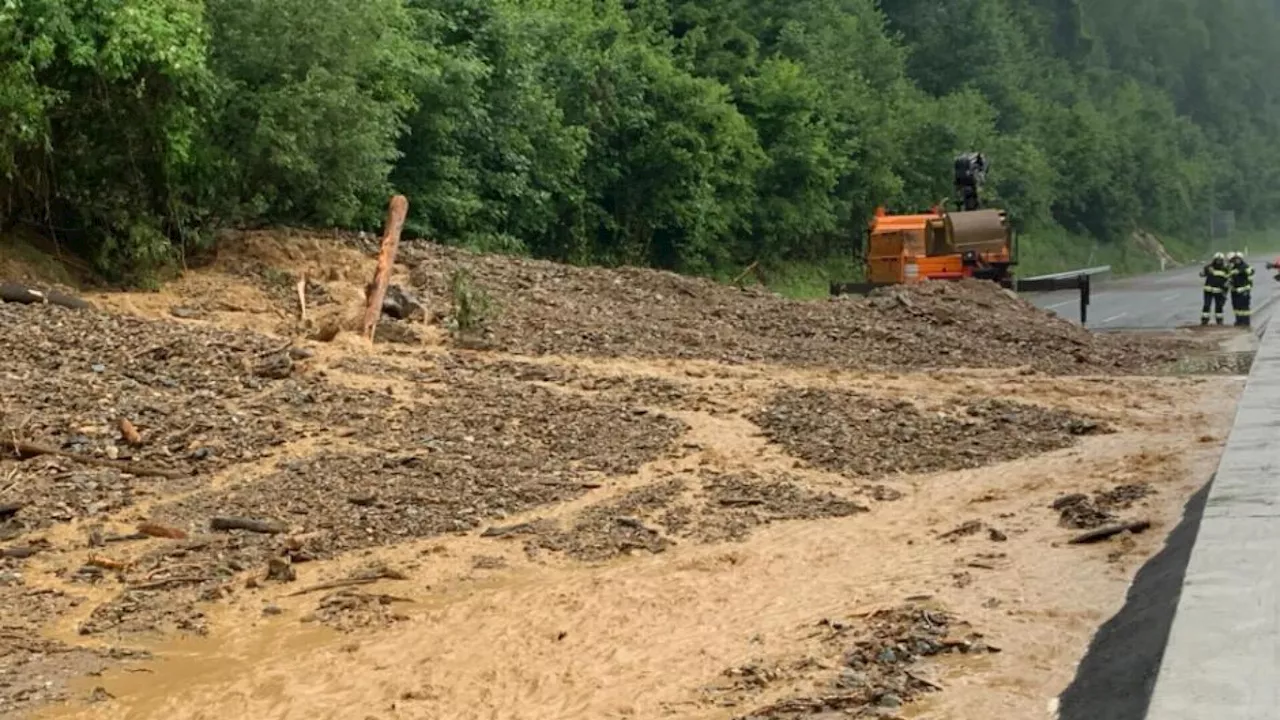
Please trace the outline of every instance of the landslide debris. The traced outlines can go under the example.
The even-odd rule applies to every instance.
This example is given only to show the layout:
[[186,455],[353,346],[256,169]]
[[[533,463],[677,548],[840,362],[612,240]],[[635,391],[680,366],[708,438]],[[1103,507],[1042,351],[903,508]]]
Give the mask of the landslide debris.
[[1092,497],[1083,493],[1065,495],[1055,500],[1051,508],[1059,512],[1061,526],[1069,529],[1090,530],[1118,521],[1118,512],[1131,508],[1134,504],[1156,492],[1150,484],[1144,482],[1120,485],[1106,491],[1096,491]]
[[1132,373],[1176,359],[1188,346],[1176,341],[1094,334],[983,281],[938,282],[881,290],[865,298],[844,297],[810,301],[788,300],[755,288],[742,289],[666,272],[631,268],[583,268],[502,256],[479,255],[427,243],[403,243],[400,259],[414,268],[410,279],[429,297],[448,298],[450,269],[465,265],[496,306],[487,323],[488,347],[525,355],[568,354],[613,357],[710,359],[736,363],[755,361],[868,369],[995,368],[1026,366],[1054,374]]
[[828,492],[817,492],[804,488],[797,479],[786,476],[768,477],[753,473],[724,473],[705,470],[694,475],[669,479],[633,490],[612,501],[595,504],[581,511],[564,529],[549,521],[503,532],[491,531],[489,536],[533,535],[525,544],[526,553],[535,557],[543,551],[560,552],[579,561],[600,561],[636,551],[658,553],[683,540],[706,543],[746,540],[754,529],[776,522],[845,517],[868,511],[864,505]]
[[776,394],[768,406],[750,417],[771,441],[783,446],[788,453],[815,466],[852,477],[875,477],[897,473],[911,474],[975,468],[1068,447],[1080,436],[1111,431],[1106,425],[1068,412],[1000,399],[987,399],[950,405],[940,409],[924,409],[911,402],[882,399],[854,392],[811,388],[787,390]]
[[[87,516],[103,515],[134,505],[140,497],[190,491],[204,482],[198,477],[264,459],[286,442],[329,433],[335,425],[355,425],[376,418],[394,403],[380,393],[337,387],[305,374],[291,361],[288,372],[265,378],[258,370],[286,353],[280,342],[260,335],[42,306],[0,305],[0,350],[7,360],[0,376],[0,428],[9,438],[49,445],[66,455],[46,456],[13,465],[12,480],[0,489],[0,502],[25,505],[17,518],[26,530]],[[127,472],[131,461],[175,472],[176,479],[139,478]],[[107,467],[76,462],[78,455],[117,462]],[[141,436],[134,442],[121,429],[122,419]]]
[[[835,678],[816,679],[814,692],[794,695],[739,716],[737,720],[791,720],[816,717],[882,717],[928,693],[940,691],[942,687],[922,677],[917,667],[924,659],[952,653],[985,653],[999,651],[984,641],[981,634],[965,631],[965,625],[949,613],[916,605],[906,605],[846,621],[825,620],[820,623],[824,635],[821,642],[826,651],[842,655]],[[742,704],[761,690],[786,679],[793,686],[798,685],[804,670],[823,666],[817,662],[794,664],[789,670],[780,672],[758,663],[725,672],[732,680],[727,687],[713,689],[713,693],[735,704]]]

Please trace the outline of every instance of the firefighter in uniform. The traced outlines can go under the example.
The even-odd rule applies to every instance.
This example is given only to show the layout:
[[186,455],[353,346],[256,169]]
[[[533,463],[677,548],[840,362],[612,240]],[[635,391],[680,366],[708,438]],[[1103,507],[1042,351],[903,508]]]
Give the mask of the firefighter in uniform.
[[1230,272],[1229,283],[1232,306],[1236,326],[1249,327],[1251,314],[1251,293],[1253,286],[1254,269],[1246,262],[1241,253],[1233,253],[1229,265]]
[[1201,277],[1205,278],[1203,289],[1203,301],[1201,317],[1201,325],[1208,325],[1210,317],[1210,311],[1212,306],[1215,322],[1219,325],[1223,325],[1223,316],[1230,273],[1223,253],[1217,252],[1211,262],[1200,273]]

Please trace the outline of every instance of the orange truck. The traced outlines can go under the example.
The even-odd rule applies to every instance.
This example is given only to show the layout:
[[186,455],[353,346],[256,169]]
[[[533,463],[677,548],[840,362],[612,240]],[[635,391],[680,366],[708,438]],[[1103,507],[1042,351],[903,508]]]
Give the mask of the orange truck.
[[956,158],[957,211],[946,211],[936,206],[926,213],[893,215],[880,206],[870,221],[862,248],[865,281],[861,283],[832,283],[831,294],[858,293],[889,285],[918,283],[929,280],[954,280],[969,277],[995,281],[1006,287],[1013,286],[1012,268],[1016,263],[1016,236],[1005,210],[981,208],[978,194],[987,166],[985,157],[975,152]]
[[1015,262],[1014,234],[1005,211],[991,209],[951,212],[936,210],[927,214],[889,215],[880,207],[869,225],[864,251],[865,276],[867,283],[875,286],[970,277],[993,280],[1008,285],[1012,279],[1010,269]]

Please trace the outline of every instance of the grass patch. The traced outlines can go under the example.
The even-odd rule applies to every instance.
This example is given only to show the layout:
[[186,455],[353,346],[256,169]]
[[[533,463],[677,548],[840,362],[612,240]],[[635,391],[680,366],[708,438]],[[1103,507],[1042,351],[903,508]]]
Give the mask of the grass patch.
[[749,270],[742,268],[716,271],[713,275],[714,279],[725,284],[761,285],[782,296],[795,299],[811,299],[829,297],[831,282],[857,282],[863,278],[862,264],[851,257],[840,256],[823,261],[785,262],[758,266]]

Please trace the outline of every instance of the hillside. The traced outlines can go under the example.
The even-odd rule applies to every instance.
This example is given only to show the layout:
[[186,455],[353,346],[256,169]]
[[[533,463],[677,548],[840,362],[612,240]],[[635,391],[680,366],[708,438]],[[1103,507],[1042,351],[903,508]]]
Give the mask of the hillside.
[[[212,262],[151,293],[88,293],[97,310],[0,304],[5,364],[0,390],[0,712],[54,718],[300,714],[339,718],[387,712],[476,719],[519,712],[560,717],[788,717],[834,707],[858,712],[909,705],[953,717],[1034,716],[1065,686],[1097,623],[1121,602],[1134,570],[1157,549],[1187,498],[1214,466],[1241,378],[1169,375],[1169,360],[1206,349],[1202,341],[1097,336],[1050,317],[996,288],[971,283],[900,289],[867,299],[798,302],[649,270],[603,271],[408,244],[392,280],[424,303],[421,317],[383,320],[373,347],[340,328],[349,323],[374,264],[359,240],[274,232],[227,238]],[[1066,545],[1077,533],[1131,518],[1152,521],[1152,530],[1091,546]],[[493,296],[489,321],[458,334],[459,299]],[[302,275],[308,313],[300,317],[295,283]],[[445,280],[469,268],[466,287]]]
[[0,231],[29,230],[76,252],[120,284],[152,285],[227,228],[291,225],[375,230],[389,193],[410,197],[409,233],[446,244],[585,264],[650,266],[700,275],[735,275],[753,262],[777,272],[813,275],[834,261],[845,262],[877,205],[914,212],[951,197],[955,155],[980,150],[992,161],[983,197],[1012,214],[1035,270],[1097,261],[1134,271],[1157,263],[1133,238],[1155,236],[1184,261],[1209,251],[1208,224],[1219,239],[1274,227],[1280,190],[1279,17],[1271,0],[1212,3],[1195,0],[809,0],[765,4],[734,0],[277,0],[138,0],[126,16],[105,0],[17,4],[0,15],[0,49],[13,71],[0,80],[9,120],[0,129]]

